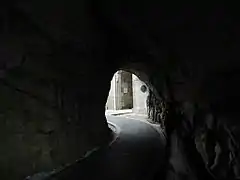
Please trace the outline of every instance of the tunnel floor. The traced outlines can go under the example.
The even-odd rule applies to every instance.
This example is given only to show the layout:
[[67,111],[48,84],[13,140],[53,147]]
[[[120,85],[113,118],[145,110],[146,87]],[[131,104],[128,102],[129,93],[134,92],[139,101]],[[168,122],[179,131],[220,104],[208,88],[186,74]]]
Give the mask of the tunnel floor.
[[149,180],[157,178],[161,179],[159,176],[161,171],[163,168],[162,166],[164,157],[164,153],[165,139],[163,135],[157,131],[149,124],[141,121],[130,119],[125,117],[117,116],[106,116],[109,122],[116,127],[117,138],[109,147],[100,149],[91,155],[87,158],[68,169],[59,174],[53,179],[76,180],[95,180],[99,179],[112,180]]

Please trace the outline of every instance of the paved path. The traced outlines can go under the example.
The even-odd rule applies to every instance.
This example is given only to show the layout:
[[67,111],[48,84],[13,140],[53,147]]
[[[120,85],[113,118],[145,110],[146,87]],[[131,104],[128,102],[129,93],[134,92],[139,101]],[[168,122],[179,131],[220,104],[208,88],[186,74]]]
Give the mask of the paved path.
[[162,164],[164,156],[164,139],[163,135],[159,134],[152,126],[144,122],[123,117],[115,116],[106,116],[109,122],[117,127],[118,139],[109,147],[101,150],[94,153],[82,162],[78,164],[73,167],[69,168],[69,170],[65,170],[61,177],[57,177],[58,180],[62,179],[67,180],[150,180],[154,179],[154,175],[159,172],[162,168]]
[[[162,134],[161,134],[150,125],[144,122],[136,120],[123,117],[115,117],[107,116],[108,121],[118,126],[120,130],[119,138],[112,147],[109,158],[117,159],[115,163],[111,165],[112,171],[108,174],[112,177],[120,177],[118,179],[132,180],[137,179],[152,179],[151,177],[156,171],[161,170],[161,162],[164,156],[164,148],[165,140]],[[111,161],[108,162],[112,163]]]

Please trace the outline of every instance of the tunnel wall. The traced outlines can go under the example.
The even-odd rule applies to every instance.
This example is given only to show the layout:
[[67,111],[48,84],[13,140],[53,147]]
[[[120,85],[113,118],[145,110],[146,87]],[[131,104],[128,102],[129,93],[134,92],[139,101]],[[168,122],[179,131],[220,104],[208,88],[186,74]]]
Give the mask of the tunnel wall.
[[[1,179],[19,179],[35,172],[49,170],[66,163],[76,160],[86,151],[108,140],[109,134],[104,114],[105,105],[110,87],[110,82],[114,72],[129,62],[140,62],[148,77],[148,82],[151,83],[158,95],[165,99],[168,111],[166,128],[168,139],[168,176],[172,177],[196,179],[209,179],[208,172],[219,178],[225,178],[229,175],[237,177],[239,167],[236,155],[237,147],[233,147],[233,139],[238,140],[239,129],[238,120],[238,113],[239,91],[237,84],[239,77],[238,53],[239,45],[239,25],[227,13],[221,12],[221,8],[206,10],[204,16],[200,16],[202,10],[195,11],[188,7],[176,9],[172,8],[170,12],[155,3],[142,4],[145,10],[143,16],[141,8],[137,11],[122,11],[122,6],[115,5],[103,13],[111,23],[101,20],[97,26],[86,11],[85,1],[78,2],[81,4],[58,2],[58,6],[48,1],[26,2],[15,4],[17,8],[2,8],[1,15],[2,22],[0,49],[1,54],[0,69],[1,85],[0,120],[1,145],[0,170]],[[212,168],[208,165],[214,158],[214,142],[221,151],[217,156],[217,163]],[[98,26],[105,26],[101,31]],[[117,34],[113,27],[118,28]],[[137,71],[139,66],[134,67]],[[135,7],[134,3],[129,5]]]
[[[150,57],[145,61],[140,58],[137,60],[130,60],[124,68],[135,74],[149,86],[156,93],[158,98],[164,100],[166,105],[163,109],[165,118],[165,128],[168,139],[167,161],[166,178],[170,180],[173,179],[184,179],[188,178],[193,179],[233,179],[239,177],[239,159],[238,155],[239,149],[239,129],[237,103],[239,96],[237,88],[233,88],[239,77],[237,72],[238,66],[235,62],[235,58],[237,58],[237,52],[232,51],[235,57],[231,59],[232,54],[226,58],[226,52],[218,46],[218,50],[211,51],[211,46],[206,45],[205,48],[195,48],[193,53],[188,53],[188,51],[176,50],[166,57],[168,70],[161,68],[164,64],[164,60],[152,63],[162,62],[154,67],[149,64]],[[198,59],[196,55],[200,54],[211,57],[215,56],[216,51],[223,53],[216,55],[218,60],[205,58]],[[213,47],[217,47],[216,43]],[[210,39],[210,37],[204,37]]]
[[[238,111],[239,91],[237,84],[239,77],[239,65],[238,61],[239,57],[238,49],[239,45],[239,23],[236,19],[236,9],[232,9],[220,3],[214,6],[209,5],[203,13],[202,9],[191,5],[187,6],[181,5],[173,7],[151,1],[147,4],[143,3],[139,3],[138,10],[134,11],[128,9],[134,9],[134,4],[129,3],[128,8],[124,8],[123,3],[111,11],[115,16],[115,20],[121,24],[121,30],[129,34],[130,43],[134,44],[137,50],[133,52],[134,58],[129,58],[132,64],[143,63],[140,68],[148,74],[148,81],[166,102],[168,115],[166,129],[169,141],[169,170],[170,168],[169,178],[189,179],[207,179],[205,178],[228,179],[239,177],[239,165],[238,160],[239,142],[238,133],[239,135]],[[125,9],[129,14],[123,13]]]
[[[211,34],[198,34],[203,39],[200,41],[193,40],[187,34],[177,36],[184,38],[184,43],[180,40],[174,51],[175,57],[170,55],[169,59],[175,59],[176,61],[169,64],[170,70],[165,75],[159,72],[154,75],[153,80],[155,82],[154,86],[165,95],[167,101],[174,104],[176,116],[172,116],[166,121],[167,125],[167,130],[172,130],[172,132],[168,133],[171,146],[169,164],[170,168],[168,176],[169,179],[190,177],[192,179],[214,178],[219,179],[225,178],[227,179],[239,177],[239,161],[237,153],[239,150],[239,135],[238,111],[239,91],[236,83],[239,76],[237,72],[239,68],[235,60],[239,58],[234,46],[238,45],[234,43],[228,48],[224,47],[225,43],[213,40]],[[166,84],[159,84],[161,78]],[[222,37],[220,36],[216,39],[220,40]],[[191,47],[185,44],[190,43]],[[228,53],[229,49],[231,49],[231,53]],[[174,62],[176,65],[174,69]],[[208,42],[208,44],[203,43]]]
[[[78,159],[89,150],[93,148],[107,143],[110,139],[111,135],[106,123],[106,119],[104,114],[106,101],[110,87],[110,83],[113,73],[100,64],[92,63],[98,61],[103,61],[107,58],[104,53],[104,45],[102,42],[100,51],[95,50],[89,38],[82,43],[81,52],[76,52],[71,44],[65,43],[59,43],[59,40],[49,38],[48,34],[48,30],[42,29],[31,21],[32,16],[26,16],[16,9],[6,8],[1,12],[1,19],[0,52],[1,56],[0,63],[0,136],[1,145],[0,152],[0,179],[22,179],[37,172],[49,171],[73,162]],[[100,84],[99,76],[103,77]],[[94,44],[98,41],[94,39]],[[86,50],[84,45],[88,46]],[[46,11],[46,15],[50,12]],[[44,21],[37,21],[41,23]]]

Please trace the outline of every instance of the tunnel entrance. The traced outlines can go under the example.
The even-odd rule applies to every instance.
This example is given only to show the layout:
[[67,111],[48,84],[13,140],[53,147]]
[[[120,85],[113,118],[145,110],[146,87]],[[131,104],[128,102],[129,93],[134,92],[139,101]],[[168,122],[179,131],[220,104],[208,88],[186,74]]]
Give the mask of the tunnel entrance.
[[114,74],[112,79],[111,82],[111,86],[105,108],[106,110],[106,115],[120,115],[129,114],[133,115],[142,116],[142,118],[147,120],[147,99],[149,92],[147,85],[138,78],[138,77],[131,73],[123,70],[119,70]]
[[113,76],[111,82],[111,86],[105,108],[105,115],[111,115],[115,116],[120,115],[124,115],[134,117],[140,120],[148,121],[148,122],[160,124],[162,121],[161,112],[161,104],[146,83],[141,80],[134,74],[123,70],[118,70]]

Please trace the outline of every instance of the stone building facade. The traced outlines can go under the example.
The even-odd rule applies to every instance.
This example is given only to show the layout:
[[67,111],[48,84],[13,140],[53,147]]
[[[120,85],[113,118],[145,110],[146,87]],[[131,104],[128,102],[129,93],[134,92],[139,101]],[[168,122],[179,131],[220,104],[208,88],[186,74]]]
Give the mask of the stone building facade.
[[115,110],[132,109],[134,113],[141,114],[147,114],[147,108],[146,101],[148,94],[148,89],[144,82],[143,82],[136,76],[135,75],[128,72],[122,70],[115,73],[111,81],[111,87],[109,93],[108,99],[106,105],[106,109],[109,110]]

